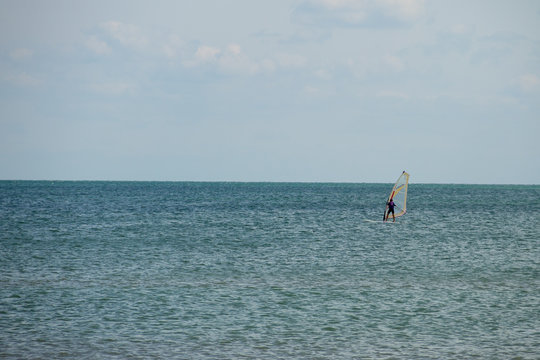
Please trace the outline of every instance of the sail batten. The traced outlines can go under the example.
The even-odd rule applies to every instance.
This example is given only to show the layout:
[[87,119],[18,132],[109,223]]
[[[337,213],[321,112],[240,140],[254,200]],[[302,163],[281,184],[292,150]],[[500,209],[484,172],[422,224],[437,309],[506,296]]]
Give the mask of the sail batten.
[[394,185],[388,197],[387,202],[393,199],[395,206],[394,213],[395,211],[395,217],[403,216],[406,212],[407,194],[408,186],[409,174],[404,171],[403,172],[398,179]]

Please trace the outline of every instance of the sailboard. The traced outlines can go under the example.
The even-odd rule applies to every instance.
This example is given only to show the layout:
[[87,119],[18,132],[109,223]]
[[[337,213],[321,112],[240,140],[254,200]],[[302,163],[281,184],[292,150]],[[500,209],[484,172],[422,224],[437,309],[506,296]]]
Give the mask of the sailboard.
[[[405,214],[406,212],[407,194],[408,188],[409,174],[406,172],[404,170],[394,185],[390,193],[386,202],[387,204],[392,198],[395,204],[394,211],[395,217],[399,217]],[[387,213],[387,209],[385,206],[385,210],[383,220],[386,218]]]

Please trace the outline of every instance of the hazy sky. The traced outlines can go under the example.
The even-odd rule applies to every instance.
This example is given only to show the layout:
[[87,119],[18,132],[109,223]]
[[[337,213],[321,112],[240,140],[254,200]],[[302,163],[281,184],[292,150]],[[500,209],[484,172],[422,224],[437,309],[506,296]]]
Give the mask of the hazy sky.
[[466,183],[540,183],[540,1],[346,0],[314,0],[80,1],[0,0],[0,179],[302,181],[393,182],[404,169],[411,173],[411,182]]

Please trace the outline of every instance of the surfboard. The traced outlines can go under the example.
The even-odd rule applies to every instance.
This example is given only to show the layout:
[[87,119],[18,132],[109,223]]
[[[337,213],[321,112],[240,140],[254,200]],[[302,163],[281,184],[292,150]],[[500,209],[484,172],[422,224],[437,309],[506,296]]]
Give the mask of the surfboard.
[[386,222],[381,220],[364,219],[365,222],[372,223],[391,223],[395,224],[398,222],[393,222],[392,219],[390,219],[387,221]]

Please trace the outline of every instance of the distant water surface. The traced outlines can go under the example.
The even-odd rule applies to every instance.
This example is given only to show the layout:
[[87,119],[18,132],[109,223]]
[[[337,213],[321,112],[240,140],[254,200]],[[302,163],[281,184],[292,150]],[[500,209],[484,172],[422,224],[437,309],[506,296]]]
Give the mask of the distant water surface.
[[408,213],[394,224],[381,223],[389,184],[225,183],[149,182],[54,182],[0,181],[0,358],[107,358],[130,359],[153,358],[201,359],[472,359],[538,359],[540,355],[540,186],[444,185],[409,185]]

